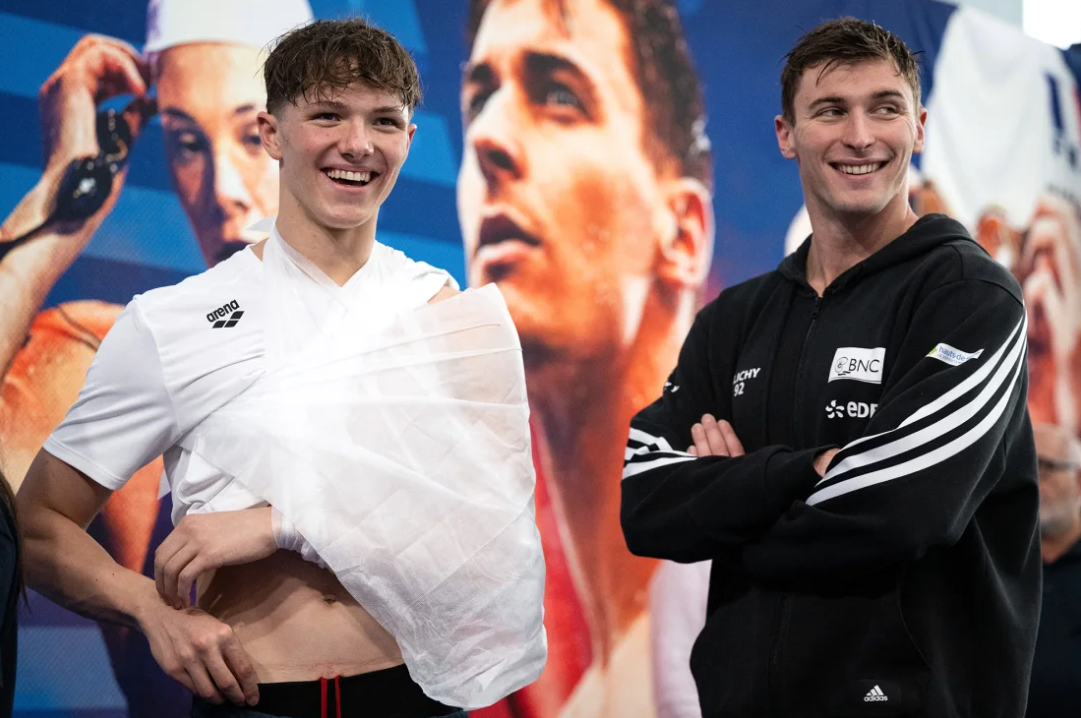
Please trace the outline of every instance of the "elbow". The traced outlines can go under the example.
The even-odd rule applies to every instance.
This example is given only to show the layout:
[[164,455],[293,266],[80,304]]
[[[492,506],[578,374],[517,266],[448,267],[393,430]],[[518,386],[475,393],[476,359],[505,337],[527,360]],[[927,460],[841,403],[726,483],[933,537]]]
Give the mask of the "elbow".
[[636,511],[628,509],[625,502],[620,511],[620,524],[627,547],[632,555],[646,557],[654,557],[651,553],[651,543],[650,539],[653,532],[648,529]]

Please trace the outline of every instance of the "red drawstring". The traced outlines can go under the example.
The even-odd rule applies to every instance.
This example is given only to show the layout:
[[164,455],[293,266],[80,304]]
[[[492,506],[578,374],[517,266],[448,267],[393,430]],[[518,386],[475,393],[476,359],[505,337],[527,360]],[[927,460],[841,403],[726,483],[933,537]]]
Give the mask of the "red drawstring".
[[[327,693],[328,689],[327,678],[320,678],[321,692],[321,718],[327,718],[328,702],[328,698]],[[336,709],[336,718],[342,718],[341,705],[340,685],[339,680],[340,676],[335,676],[334,678]]]

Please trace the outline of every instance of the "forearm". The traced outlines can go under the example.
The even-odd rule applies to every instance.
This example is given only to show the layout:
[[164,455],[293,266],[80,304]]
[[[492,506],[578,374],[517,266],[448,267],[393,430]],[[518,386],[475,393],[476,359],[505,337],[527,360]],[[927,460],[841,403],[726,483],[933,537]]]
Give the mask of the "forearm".
[[822,450],[791,451],[782,447],[769,447],[741,457],[704,457],[657,465],[661,460],[649,458],[657,452],[637,455],[638,466],[651,467],[639,473],[632,473],[637,463],[627,462],[622,483],[621,524],[631,553],[682,562],[693,562],[715,559],[759,536],[799,497],[805,494],[819,477],[813,463]]
[[[60,276],[68,269],[89,237],[101,222],[98,217],[64,235],[54,224],[46,227],[30,241],[12,249],[0,261],[0,342],[0,367],[5,375],[12,360],[21,347],[32,321]],[[40,226],[52,209],[55,180],[47,173],[22,200],[0,226],[0,241],[7,242],[22,236]]]
[[155,605],[163,605],[151,579],[121,566],[81,527],[59,513],[43,510],[24,523],[24,561],[27,585],[60,605],[88,618],[139,628],[142,615]]

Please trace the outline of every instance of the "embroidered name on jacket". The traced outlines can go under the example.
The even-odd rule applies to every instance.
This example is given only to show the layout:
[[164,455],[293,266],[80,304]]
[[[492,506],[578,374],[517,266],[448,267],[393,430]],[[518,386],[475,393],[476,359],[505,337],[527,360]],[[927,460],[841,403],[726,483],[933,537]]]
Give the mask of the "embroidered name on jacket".
[[831,365],[828,382],[832,382],[836,380],[852,380],[874,384],[881,384],[883,375],[883,363],[885,351],[885,347],[871,348],[849,347],[840,347],[836,351]]
[[739,396],[743,394],[746,382],[757,377],[760,371],[760,367],[740,371],[733,377],[733,396]]

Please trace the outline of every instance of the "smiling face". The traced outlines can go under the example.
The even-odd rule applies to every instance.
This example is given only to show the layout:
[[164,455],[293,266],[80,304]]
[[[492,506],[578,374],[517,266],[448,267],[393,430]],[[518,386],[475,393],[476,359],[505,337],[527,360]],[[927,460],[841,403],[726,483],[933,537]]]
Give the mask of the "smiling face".
[[297,97],[295,104],[286,102],[277,115],[260,113],[260,127],[267,152],[280,163],[281,200],[283,213],[287,205],[307,222],[328,230],[352,229],[376,222],[379,208],[391,192],[407,155],[415,128],[400,100],[386,91],[374,89],[361,82],[355,82],[342,91],[328,93],[308,92],[308,99]]
[[558,355],[595,355],[624,342],[632,335],[653,270],[659,237],[676,222],[666,207],[661,175],[644,149],[644,103],[630,65],[626,31],[618,15],[602,0],[567,3],[562,17],[556,3],[539,0],[496,0],[487,9],[475,39],[461,94],[466,135],[458,186],[458,203],[470,284],[498,283],[526,346]]
[[812,216],[830,216],[843,221],[877,216],[890,207],[898,207],[907,203],[907,173],[912,153],[922,152],[926,111],[919,107],[912,91],[893,62],[886,60],[869,60],[851,64],[838,64],[823,71],[824,64],[805,69],[794,98],[792,123],[780,116],[776,120],[776,131],[782,155],[798,162],[806,203]]
[[259,75],[260,50],[253,47],[220,43],[192,43],[163,50],[157,61],[157,94],[167,155],[174,187],[191,224],[208,265],[212,266],[247,245],[243,231],[251,224],[278,211],[278,168],[263,150],[257,127],[257,113],[265,107],[265,93]]

